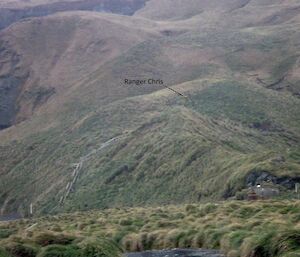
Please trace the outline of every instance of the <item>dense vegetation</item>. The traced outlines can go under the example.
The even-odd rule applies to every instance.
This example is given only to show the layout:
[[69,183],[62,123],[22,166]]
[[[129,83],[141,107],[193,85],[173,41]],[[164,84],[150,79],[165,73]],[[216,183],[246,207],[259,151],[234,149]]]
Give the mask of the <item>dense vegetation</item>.
[[113,257],[112,251],[118,251],[117,243],[126,251],[139,251],[153,249],[178,248],[188,247],[221,249],[229,257],[294,257],[299,256],[300,242],[299,238],[300,230],[300,201],[259,201],[251,202],[229,201],[214,203],[158,207],[138,208],[109,209],[101,211],[79,212],[71,214],[64,214],[57,216],[48,216],[36,219],[0,223],[0,228],[2,251],[1,256],[9,256],[20,257],[20,251],[31,257],[38,256],[90,256]]

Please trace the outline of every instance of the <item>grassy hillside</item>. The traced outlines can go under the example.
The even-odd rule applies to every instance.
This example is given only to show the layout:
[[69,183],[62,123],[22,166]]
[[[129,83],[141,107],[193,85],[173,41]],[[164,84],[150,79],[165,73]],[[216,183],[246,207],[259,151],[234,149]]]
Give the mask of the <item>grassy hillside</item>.
[[[284,95],[295,102],[286,102],[280,93],[272,93],[260,87],[242,85],[228,80],[221,80],[213,84],[199,80],[185,87],[191,87],[191,100],[184,100],[166,90],[146,96],[141,96],[113,103],[75,121],[70,117],[67,121],[72,124],[62,134],[60,129],[51,129],[19,141],[17,145],[8,143],[1,148],[2,160],[12,160],[4,162],[2,177],[4,192],[11,192],[2,194],[2,200],[11,211],[17,209],[25,214],[30,203],[34,203],[36,212],[55,212],[61,210],[75,210],[114,206],[173,203],[178,202],[195,202],[201,200],[228,198],[247,187],[245,176],[254,171],[266,171],[278,177],[288,177],[297,179],[299,175],[298,119],[286,119],[286,111],[297,118],[298,101],[289,95]],[[119,135],[124,135],[121,139],[103,150],[94,154],[84,163],[78,180],[73,191],[62,207],[58,203],[65,190],[66,185],[72,180],[73,164],[108,140]],[[283,162],[277,162],[278,156],[285,157]],[[198,93],[193,92],[195,86]],[[288,189],[282,188],[283,193]],[[264,100],[259,100],[260,95]]]
[[[28,214],[28,207],[32,202],[36,214],[110,207],[193,202],[226,199],[243,195],[251,183],[255,184],[260,174],[266,173],[273,177],[273,182],[282,192],[281,197],[291,197],[295,183],[300,182],[299,115],[299,29],[299,10],[293,1],[272,5],[267,0],[263,4],[253,0],[248,5],[240,6],[242,1],[223,1],[216,11],[208,1],[201,1],[206,12],[193,8],[197,15],[162,21],[141,14],[152,8],[158,8],[162,11],[168,11],[169,1],[164,1],[164,6],[156,6],[157,1],[150,1],[142,12],[133,17],[85,12],[63,13],[17,23],[1,33],[5,56],[15,51],[19,54],[21,66],[14,66],[13,73],[3,64],[0,71],[6,76],[19,76],[19,70],[30,66],[31,72],[17,103],[20,113],[43,95],[38,89],[54,87],[56,91],[44,101],[22,122],[0,132],[0,205],[2,214],[18,212],[23,215]],[[125,78],[151,78],[164,79],[164,83],[187,96],[183,98],[161,86],[127,86],[122,83]],[[75,176],[75,181],[63,204],[59,204]],[[123,136],[97,152],[102,144],[118,136]],[[178,6],[185,4],[179,1],[175,11],[185,16]],[[74,175],[74,164],[80,164],[80,171]],[[43,31],[48,31],[48,41],[43,40]],[[283,19],[271,20],[271,15],[278,15]],[[236,23],[243,16],[242,23]],[[44,50],[36,54],[36,49]],[[254,14],[259,10],[259,17]]]
[[[17,249],[24,252],[31,252],[30,256],[50,256],[45,253],[54,251],[66,254],[72,251],[73,256],[78,256],[87,243],[100,238],[106,238],[118,243],[126,251],[140,251],[152,249],[181,248],[189,247],[219,249],[229,257],[246,257],[255,256],[276,257],[299,256],[299,214],[300,208],[299,201],[269,201],[245,202],[229,201],[197,205],[173,205],[161,207],[111,209],[81,213],[65,214],[57,216],[49,216],[38,219],[24,220],[7,223],[0,223],[0,245],[13,256]],[[102,244],[98,244],[99,249]]]

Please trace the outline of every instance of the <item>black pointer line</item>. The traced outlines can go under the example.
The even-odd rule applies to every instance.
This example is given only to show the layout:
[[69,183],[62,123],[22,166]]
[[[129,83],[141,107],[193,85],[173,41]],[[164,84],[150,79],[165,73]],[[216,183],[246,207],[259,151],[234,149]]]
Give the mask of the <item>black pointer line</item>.
[[171,91],[180,96],[185,98],[185,99],[189,100],[193,107],[194,105],[195,107],[195,103],[193,99],[177,91],[176,90],[165,85],[163,85],[165,88]]
[[188,97],[177,91],[172,88],[168,87],[169,86],[164,85],[164,87],[175,93],[180,96],[187,98],[188,98]]
[[178,95],[185,98],[186,99],[188,99],[194,108],[196,106],[194,100],[191,98],[177,91],[176,90],[165,85],[162,85],[167,89],[168,89]]
[[181,93],[172,88],[169,87],[163,84],[162,86],[166,88],[167,89],[168,89],[176,94],[185,98],[189,98],[188,97]]

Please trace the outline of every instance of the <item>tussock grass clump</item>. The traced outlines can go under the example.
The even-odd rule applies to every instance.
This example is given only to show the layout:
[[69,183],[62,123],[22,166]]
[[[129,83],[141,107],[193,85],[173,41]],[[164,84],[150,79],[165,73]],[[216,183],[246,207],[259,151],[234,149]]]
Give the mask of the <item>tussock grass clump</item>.
[[81,256],[84,257],[120,257],[123,250],[114,242],[110,240],[101,239],[97,239],[92,241],[84,243],[83,246]]
[[82,255],[80,250],[79,249],[79,248],[72,246],[55,245],[51,245],[42,249],[40,253],[36,256],[39,257],[81,257]]
[[9,257],[9,253],[7,251],[2,248],[0,248],[0,257]]
[[210,213],[213,213],[216,209],[217,211],[217,205],[213,204],[209,204],[211,203],[207,204],[203,206],[202,205],[198,213],[199,214],[202,216],[204,216]]
[[6,247],[5,245],[5,249],[9,255],[9,256],[16,257],[35,257],[37,253],[37,252],[36,248],[33,247],[25,244],[17,243],[9,243]]
[[63,245],[67,245],[72,243],[75,239],[75,237],[69,235],[61,234],[56,234],[48,232],[38,234],[34,239],[34,242],[41,246],[54,245],[52,244]]
[[6,238],[10,236],[12,234],[13,234],[14,231],[8,228],[9,229],[4,228],[0,228],[0,239]]
[[133,223],[132,220],[128,219],[121,219],[119,222],[120,225],[124,226],[128,226],[132,224]]
[[300,230],[296,230],[295,229],[291,230],[287,230],[276,236],[272,242],[272,247],[271,247],[275,253],[276,254],[283,254],[287,251],[296,251],[300,249]]

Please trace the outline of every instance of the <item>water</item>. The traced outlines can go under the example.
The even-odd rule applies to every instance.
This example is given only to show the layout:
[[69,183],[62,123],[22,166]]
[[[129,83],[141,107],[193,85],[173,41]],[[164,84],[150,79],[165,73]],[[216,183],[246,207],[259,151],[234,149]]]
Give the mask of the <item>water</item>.
[[15,213],[17,214],[13,214],[5,216],[0,216],[0,222],[3,221],[9,221],[18,220],[22,218],[19,214]]
[[218,251],[216,250],[193,249],[174,249],[172,250],[151,251],[140,252],[128,253],[127,252],[126,257],[226,257]]

